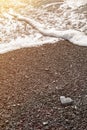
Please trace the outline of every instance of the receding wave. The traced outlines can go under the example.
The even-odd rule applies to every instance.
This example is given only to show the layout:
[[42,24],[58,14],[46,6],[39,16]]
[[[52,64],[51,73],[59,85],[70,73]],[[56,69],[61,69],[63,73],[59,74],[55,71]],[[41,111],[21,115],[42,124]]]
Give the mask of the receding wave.
[[[48,3],[46,5],[46,3],[37,8],[38,7],[32,6],[30,4],[30,6],[25,3],[20,3],[17,5],[13,6],[13,8],[10,7],[12,6],[8,6],[7,8],[3,6],[1,9],[0,26],[1,31],[0,34],[0,53],[2,54],[7,52],[10,51],[26,47],[36,46],[48,43],[55,43],[56,41],[63,40],[67,40],[75,44],[82,46],[87,46],[87,5],[87,1],[85,0],[85,4],[84,5],[83,0],[80,1],[78,5],[75,6],[75,0],[72,0],[71,4],[68,0],[64,1],[66,2],[60,1],[59,1]],[[26,20],[26,19],[28,19],[27,23]]]

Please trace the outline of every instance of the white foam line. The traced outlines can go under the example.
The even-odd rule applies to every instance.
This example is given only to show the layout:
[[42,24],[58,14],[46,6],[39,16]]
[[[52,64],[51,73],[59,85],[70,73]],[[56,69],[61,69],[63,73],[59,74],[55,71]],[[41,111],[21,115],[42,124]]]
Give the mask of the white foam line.
[[[36,41],[35,43],[35,40],[27,37],[26,38],[22,38],[21,37],[17,38],[16,40],[14,40],[7,44],[0,44],[0,54],[3,54],[8,52],[11,51],[23,48],[32,47],[43,45],[43,44],[54,43],[57,41],[58,41],[58,39],[54,39],[56,40],[52,39],[43,41]],[[56,33],[56,37],[57,35],[59,39],[59,36],[62,38],[67,40],[77,45],[83,46],[87,46],[87,37],[84,33],[74,30],[68,30],[64,31],[57,31],[51,32],[51,36],[53,32],[54,33],[54,37]]]
[[29,24],[30,24],[41,33],[46,36],[52,37],[65,39],[75,44],[82,46],[87,46],[87,35],[86,35],[82,32],[72,29],[67,30],[63,31],[57,31],[54,29],[48,29],[50,30],[44,29],[42,28],[41,24],[40,24],[34,20],[33,19],[24,17],[19,15],[20,16],[16,15],[14,15],[18,17],[18,19],[23,20]]
[[[82,46],[87,46],[87,35],[86,35],[82,32],[77,31],[72,29],[63,31],[57,31],[53,28],[54,29],[43,29],[41,25],[39,23],[32,19],[20,16],[19,17],[18,19],[23,20],[30,24],[42,34],[46,36],[51,37],[57,38],[57,40],[60,38],[67,40],[73,43],[74,44]],[[34,38],[34,36],[30,38],[29,37],[23,38],[19,37],[15,40],[14,40],[7,44],[0,44],[0,54],[6,53],[10,51],[16,50],[21,48],[30,47],[42,45],[42,44],[53,43],[55,42],[54,39],[50,38],[52,39],[48,40],[42,41],[38,39],[38,35],[37,34]]]
[[17,50],[22,48],[35,47],[45,44],[49,44],[50,43],[51,44],[56,42],[57,41],[59,40],[57,39],[50,39],[42,41],[36,41],[35,43],[35,40],[28,37],[23,38],[19,37],[15,40],[13,40],[9,43],[5,44],[0,44],[0,54],[2,54],[12,51]]

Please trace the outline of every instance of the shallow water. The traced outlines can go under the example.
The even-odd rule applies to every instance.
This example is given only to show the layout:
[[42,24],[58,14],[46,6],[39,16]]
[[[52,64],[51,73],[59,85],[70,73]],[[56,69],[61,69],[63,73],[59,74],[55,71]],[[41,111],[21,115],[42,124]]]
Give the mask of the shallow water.
[[[83,32],[84,32],[85,36],[84,38],[86,38],[87,30],[87,4],[86,4],[83,5],[83,1],[81,0],[80,3],[80,4],[77,4],[75,0],[72,0],[71,4],[70,1],[66,2],[61,1],[57,0],[54,4],[53,0],[45,1],[47,0],[40,1],[42,0],[38,0],[36,1],[32,1],[32,3],[31,4],[35,6],[33,7],[28,4],[22,3],[20,6],[20,2],[18,5],[14,5],[13,3],[13,8],[10,8],[12,7],[8,5],[7,8],[3,7],[1,11],[0,24],[0,30],[1,28],[0,37],[0,44],[1,42],[0,49],[0,53],[4,53],[12,50],[19,49],[23,47],[27,47],[41,45],[45,43],[56,43],[54,42],[62,39],[60,38],[55,38],[44,36],[43,35],[39,33],[39,31],[34,28],[30,25],[25,23],[25,22],[18,21],[17,19],[12,19],[14,18],[7,13],[11,12],[15,12],[22,15],[23,16],[27,17],[32,18],[37,22],[41,24],[42,28],[45,30],[51,29],[55,34],[55,31],[64,31],[74,29],[72,30],[77,30],[77,32],[75,31],[72,32],[76,32],[71,34],[71,31],[63,32],[63,35],[64,38],[69,40],[69,37],[76,40],[74,40],[74,41],[78,40],[77,45],[79,42],[78,38],[80,34],[80,41],[82,39],[83,35],[82,33],[82,36],[80,32],[79,34],[78,31]],[[83,43],[86,45],[86,40],[84,40],[80,45]],[[39,5],[39,7],[34,7],[37,5]],[[5,45],[5,43],[7,44],[9,45]],[[82,2],[82,6],[81,3],[81,1]],[[85,3],[86,3],[86,0],[85,1]],[[72,7],[71,5],[72,2]],[[60,32],[61,33],[62,35],[62,32]],[[72,41],[74,44],[73,40]],[[73,37],[74,35],[74,39]]]

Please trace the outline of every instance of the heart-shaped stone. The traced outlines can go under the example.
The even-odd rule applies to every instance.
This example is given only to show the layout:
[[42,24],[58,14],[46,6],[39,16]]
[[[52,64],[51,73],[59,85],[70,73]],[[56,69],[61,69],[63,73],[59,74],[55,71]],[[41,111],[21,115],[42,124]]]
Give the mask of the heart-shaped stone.
[[60,100],[62,105],[70,105],[74,102],[73,101],[70,97],[60,96]]

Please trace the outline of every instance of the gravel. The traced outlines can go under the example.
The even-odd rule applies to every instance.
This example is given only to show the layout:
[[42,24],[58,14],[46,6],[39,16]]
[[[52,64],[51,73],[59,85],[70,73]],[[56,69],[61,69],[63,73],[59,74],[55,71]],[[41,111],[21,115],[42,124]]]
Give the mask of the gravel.
[[[61,41],[54,44],[49,44],[38,47],[29,48],[17,50],[6,54],[0,55],[0,130],[86,130],[87,128],[87,48],[83,47],[76,46],[66,41]],[[67,105],[65,106],[61,104],[60,99],[60,95],[64,95],[66,98],[69,97],[75,102],[71,105]]]

